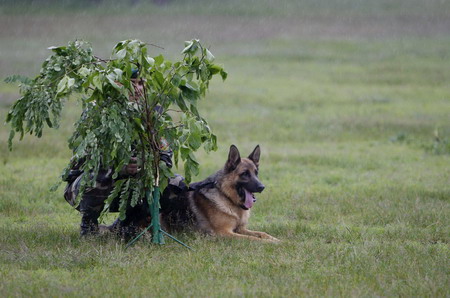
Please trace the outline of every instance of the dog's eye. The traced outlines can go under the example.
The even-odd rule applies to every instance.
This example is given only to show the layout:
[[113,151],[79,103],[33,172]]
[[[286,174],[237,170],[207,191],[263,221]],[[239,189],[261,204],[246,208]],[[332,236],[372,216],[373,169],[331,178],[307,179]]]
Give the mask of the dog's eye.
[[248,170],[246,171],[240,175],[245,178],[246,178],[250,177],[250,173]]

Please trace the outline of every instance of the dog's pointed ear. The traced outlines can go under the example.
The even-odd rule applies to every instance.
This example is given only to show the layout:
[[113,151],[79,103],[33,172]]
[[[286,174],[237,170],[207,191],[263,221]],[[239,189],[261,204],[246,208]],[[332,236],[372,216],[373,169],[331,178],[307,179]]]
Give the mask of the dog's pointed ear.
[[235,145],[231,145],[230,148],[230,149],[227,162],[226,161],[225,168],[227,172],[229,172],[233,171],[238,165],[241,161],[240,154],[238,149]]
[[259,145],[257,145],[253,151],[248,157],[251,161],[252,160],[257,167],[259,166],[259,162],[261,153],[261,150]]

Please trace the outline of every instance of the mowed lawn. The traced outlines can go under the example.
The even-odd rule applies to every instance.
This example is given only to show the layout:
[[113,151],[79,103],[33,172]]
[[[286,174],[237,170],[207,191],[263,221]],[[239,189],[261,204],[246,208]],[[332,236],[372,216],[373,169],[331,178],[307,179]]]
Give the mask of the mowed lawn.
[[[252,210],[250,228],[267,232],[283,241],[279,244],[213,238],[194,234],[175,235],[196,250],[190,251],[167,239],[164,246],[153,246],[147,237],[128,250],[120,240],[107,236],[85,239],[79,237],[79,214],[64,201],[61,187],[55,192],[49,191],[70,158],[67,141],[81,112],[75,97],[68,102],[60,130],[46,130],[41,139],[26,135],[23,141],[15,140],[12,153],[7,150],[8,126],[0,125],[0,296],[213,296],[426,296],[449,297],[450,291],[450,17],[448,1],[342,1],[323,1],[320,5],[313,1],[191,1],[173,1],[165,6],[109,7],[105,4],[88,12],[89,7],[44,8],[34,5],[13,8],[5,4],[0,10],[0,77],[16,74],[34,76],[50,52],[45,48],[79,38],[91,41],[98,56],[107,57],[114,44],[122,39],[137,38],[165,48],[154,47],[154,56],[162,53],[170,59],[178,59],[185,39],[200,38],[230,73],[226,82],[214,81],[200,108],[218,137],[219,151],[207,154],[199,150],[197,157],[201,164],[200,180],[224,165],[230,144],[235,144],[245,156],[259,143],[262,149],[260,177],[266,187]],[[4,123],[9,107],[17,97],[17,87],[0,82],[0,122]],[[111,213],[106,222],[111,223],[115,215]]]

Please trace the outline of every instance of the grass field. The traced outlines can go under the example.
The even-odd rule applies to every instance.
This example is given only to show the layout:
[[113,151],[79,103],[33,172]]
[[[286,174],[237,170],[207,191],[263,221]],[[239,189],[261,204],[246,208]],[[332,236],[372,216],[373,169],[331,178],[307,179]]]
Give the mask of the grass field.
[[[79,239],[79,214],[64,201],[61,188],[56,192],[49,192],[70,156],[66,141],[80,112],[75,100],[67,105],[60,130],[46,130],[41,140],[28,136],[22,142],[16,141],[12,153],[7,150],[8,126],[0,126],[0,296],[246,296],[450,296],[450,1],[387,0],[369,1],[343,0],[303,1],[173,1],[163,7],[145,4],[136,7],[108,6],[106,0],[98,7],[67,4],[59,7],[38,3],[13,6],[9,0],[0,6],[0,77],[17,74],[34,76],[49,52],[46,48],[80,38],[91,41],[99,56],[107,57],[112,46],[119,40],[137,38],[163,46],[164,50],[154,47],[154,56],[162,53],[174,60],[182,48],[184,39],[201,38],[230,73],[227,82],[214,81],[201,109],[218,137],[219,150],[208,155],[202,152],[197,155],[202,167],[198,181],[223,166],[230,144],[236,144],[245,155],[259,143],[262,148],[260,178],[267,186],[252,210],[250,228],[267,232],[283,241],[278,245],[212,238],[189,234],[175,235],[196,250],[191,252],[168,240],[165,246],[153,246],[146,239],[125,252],[123,243],[111,237]],[[17,97],[17,87],[0,82],[0,122],[4,123],[9,106]]]

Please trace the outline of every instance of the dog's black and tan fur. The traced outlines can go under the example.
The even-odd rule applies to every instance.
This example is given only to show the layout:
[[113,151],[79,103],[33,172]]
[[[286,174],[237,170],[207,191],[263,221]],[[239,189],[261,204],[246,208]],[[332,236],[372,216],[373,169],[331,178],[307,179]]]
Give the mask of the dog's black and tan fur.
[[264,191],[264,186],[258,178],[258,169],[260,157],[260,149],[259,144],[247,158],[241,158],[237,147],[232,145],[224,168],[202,181],[190,185],[191,190],[184,195],[175,197],[163,196],[161,203],[161,218],[163,227],[170,230],[189,226],[206,234],[229,237],[278,242],[279,240],[264,232],[252,231],[246,228],[250,215],[250,210],[255,200],[253,193],[258,193]]

